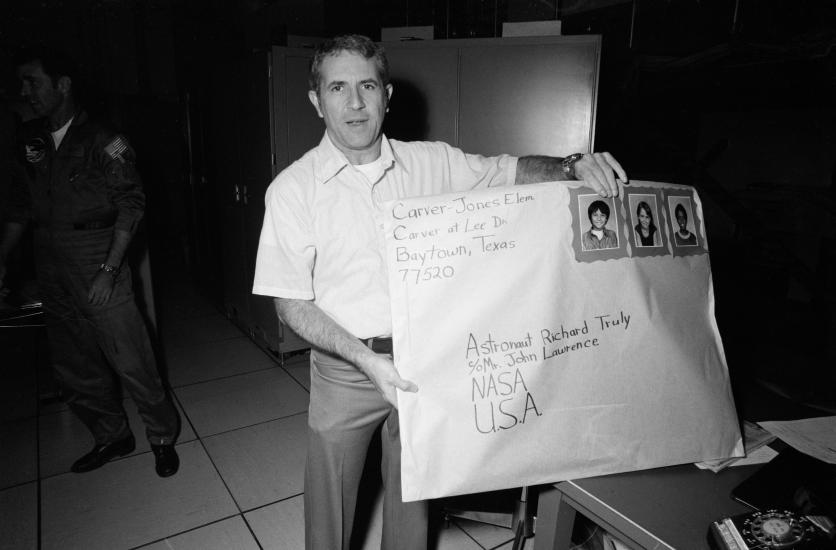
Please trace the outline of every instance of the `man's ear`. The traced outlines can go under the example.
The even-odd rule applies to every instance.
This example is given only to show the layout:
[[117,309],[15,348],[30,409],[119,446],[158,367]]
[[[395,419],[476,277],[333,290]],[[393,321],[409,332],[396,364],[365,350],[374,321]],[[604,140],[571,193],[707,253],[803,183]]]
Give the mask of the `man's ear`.
[[389,102],[391,101],[391,97],[393,92],[393,87],[391,83],[387,84],[385,88],[387,96],[386,106],[386,110],[388,113],[389,107]]
[[69,94],[72,88],[72,81],[70,77],[65,75],[58,78],[57,84],[56,88],[65,95]]
[[308,95],[310,101],[316,110],[319,117],[324,118],[323,114],[320,107],[318,95],[317,91],[309,90]]

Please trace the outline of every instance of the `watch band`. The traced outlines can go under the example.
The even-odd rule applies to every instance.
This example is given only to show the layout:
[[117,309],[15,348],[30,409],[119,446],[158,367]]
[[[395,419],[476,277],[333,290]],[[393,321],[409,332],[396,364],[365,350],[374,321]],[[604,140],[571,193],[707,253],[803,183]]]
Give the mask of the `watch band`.
[[564,173],[568,179],[576,179],[574,168],[576,162],[583,158],[584,154],[582,153],[574,153],[564,158],[561,162],[561,167]]
[[111,265],[104,263],[99,265],[99,270],[110,274],[115,277],[119,274],[119,267]]

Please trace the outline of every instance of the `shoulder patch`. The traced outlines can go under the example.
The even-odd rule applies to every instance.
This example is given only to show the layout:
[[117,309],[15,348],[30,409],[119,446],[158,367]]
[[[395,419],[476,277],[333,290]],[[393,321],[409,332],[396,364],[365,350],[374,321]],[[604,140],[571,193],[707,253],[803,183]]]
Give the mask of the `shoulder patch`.
[[121,136],[116,136],[110,143],[104,147],[104,152],[112,158],[121,162],[124,162],[122,155],[128,148],[127,144]]
[[36,137],[25,143],[25,155],[27,162],[34,164],[41,162],[44,159],[46,151],[46,142],[42,138]]

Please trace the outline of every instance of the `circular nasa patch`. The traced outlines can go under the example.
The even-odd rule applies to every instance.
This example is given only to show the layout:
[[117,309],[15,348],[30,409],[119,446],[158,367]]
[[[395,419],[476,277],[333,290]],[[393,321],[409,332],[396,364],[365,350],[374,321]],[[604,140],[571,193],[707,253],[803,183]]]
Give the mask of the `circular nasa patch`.
[[45,158],[46,142],[41,138],[34,138],[25,144],[25,154],[27,162],[32,163],[39,163]]

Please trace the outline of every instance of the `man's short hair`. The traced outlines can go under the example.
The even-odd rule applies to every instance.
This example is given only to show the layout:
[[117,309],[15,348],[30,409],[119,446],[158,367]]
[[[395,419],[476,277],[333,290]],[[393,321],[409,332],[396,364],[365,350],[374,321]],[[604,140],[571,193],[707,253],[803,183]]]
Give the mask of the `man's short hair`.
[[596,210],[599,211],[606,216],[608,221],[610,214],[610,210],[609,205],[604,201],[600,200],[596,200],[589,204],[588,211],[588,216],[591,223],[591,216]]
[[39,62],[42,68],[44,73],[50,77],[55,87],[59,78],[63,76],[67,76],[72,80],[75,85],[78,75],[78,68],[74,60],[65,54],[58,50],[43,46],[30,47],[24,48],[17,51],[14,58],[15,67],[19,67],[28,63]]
[[389,84],[390,78],[388,61],[383,47],[365,36],[354,34],[337,36],[324,42],[318,46],[310,63],[309,80],[309,89],[319,94],[321,74],[320,69],[325,57],[336,55],[344,51],[355,53],[361,55],[365,58],[374,60],[377,70],[379,79],[384,87]]

